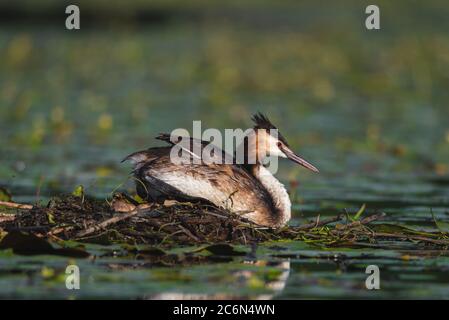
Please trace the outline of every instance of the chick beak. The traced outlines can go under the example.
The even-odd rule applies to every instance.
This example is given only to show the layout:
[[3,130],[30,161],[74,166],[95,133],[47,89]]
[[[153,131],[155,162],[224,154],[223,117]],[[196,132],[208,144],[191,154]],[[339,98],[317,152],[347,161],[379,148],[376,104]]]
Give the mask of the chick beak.
[[282,152],[288,157],[287,158],[296,163],[314,172],[319,173],[319,170],[314,166],[299,156],[294,153],[293,151],[288,148],[284,148],[281,148]]

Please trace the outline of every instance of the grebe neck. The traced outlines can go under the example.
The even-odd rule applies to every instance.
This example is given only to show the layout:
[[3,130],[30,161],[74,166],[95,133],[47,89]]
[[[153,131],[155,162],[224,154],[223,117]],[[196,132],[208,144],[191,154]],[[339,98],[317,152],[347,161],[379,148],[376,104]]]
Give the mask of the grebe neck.
[[274,211],[277,216],[276,218],[278,226],[283,226],[290,220],[291,216],[291,202],[288,194],[283,184],[266,168],[262,165],[253,165],[251,169],[253,174],[260,182],[264,187],[272,198],[273,206]]

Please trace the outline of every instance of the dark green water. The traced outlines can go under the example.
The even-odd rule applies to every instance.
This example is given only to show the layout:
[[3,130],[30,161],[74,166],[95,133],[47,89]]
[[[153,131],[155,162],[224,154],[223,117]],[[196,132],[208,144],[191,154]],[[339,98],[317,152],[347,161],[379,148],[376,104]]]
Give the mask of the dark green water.
[[[203,120],[203,128],[247,128],[252,112],[263,111],[277,125],[292,147],[318,167],[322,173],[314,175],[283,160],[278,176],[290,189],[294,204],[293,225],[318,216],[331,216],[345,209],[355,213],[364,202],[367,206],[366,214],[381,211],[388,213],[385,220],[427,230],[436,230],[431,211],[440,223],[449,223],[449,7],[442,2],[432,1],[425,5],[398,1],[393,4],[382,1],[382,30],[368,33],[363,27],[365,4],[348,2],[349,6],[329,5],[324,8],[308,2],[300,6],[266,4],[253,11],[251,5],[224,10],[213,9],[214,16],[192,21],[180,19],[159,25],[91,26],[76,32],[69,32],[56,25],[1,25],[0,35],[0,184],[8,188],[17,202],[47,201],[51,196],[70,191],[81,183],[89,194],[105,199],[117,188],[131,191],[128,166],[119,163],[129,152],[160,144],[152,138],[160,132],[180,128],[192,129],[192,120]],[[336,298],[449,298],[448,251],[432,251],[400,242],[378,243],[373,248],[324,250],[298,242],[262,244],[251,254],[226,262],[177,267],[149,266],[117,247],[87,246],[90,252],[107,255],[94,260],[72,260],[51,256],[19,257],[6,251],[0,252],[0,297],[65,298],[162,298],[177,293],[192,297],[200,294],[217,297]],[[82,275],[81,290],[74,292],[64,288],[64,266],[74,262],[79,265]],[[379,265],[381,272],[381,290],[367,290],[365,268],[371,264]],[[195,248],[173,248],[174,252],[188,252]],[[251,248],[239,247],[243,252],[251,252]]]

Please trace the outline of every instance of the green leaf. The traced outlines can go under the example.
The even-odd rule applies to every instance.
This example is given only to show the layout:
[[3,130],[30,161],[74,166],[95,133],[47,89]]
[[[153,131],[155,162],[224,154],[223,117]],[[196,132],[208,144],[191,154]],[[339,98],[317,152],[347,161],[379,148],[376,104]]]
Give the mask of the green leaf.
[[6,188],[0,187],[0,201],[9,202],[12,200],[11,194],[10,193]]
[[437,228],[440,232],[447,233],[449,232],[449,223],[445,222],[437,221],[437,220],[434,214],[432,209],[430,209],[431,214],[435,224]]
[[72,193],[72,195],[78,197],[82,198],[84,195],[84,187],[81,185],[80,185],[76,187]]
[[145,202],[140,196],[136,194],[136,195],[133,196],[133,198],[136,202],[140,204],[145,203]]
[[238,251],[234,249],[234,247],[228,244],[212,244],[202,249],[207,251],[214,255],[231,256],[242,256],[246,254],[245,252]]
[[26,255],[56,255],[70,257],[81,258],[85,258],[90,256],[90,254],[83,250],[75,248],[55,248],[47,241],[32,234],[29,234],[17,231],[12,231],[5,236],[0,243],[0,250],[8,249],[12,249],[15,254]]
[[56,223],[54,219],[54,215],[50,212],[47,212],[47,217],[48,221],[50,224],[54,224]]
[[407,235],[405,234],[414,235],[418,235],[427,236],[431,237],[436,235],[425,231],[414,230],[414,229],[397,224],[392,224],[384,223],[382,224],[375,224],[370,226],[370,227],[373,231],[389,233]]
[[365,202],[360,208],[356,214],[354,215],[353,220],[356,221],[357,221],[365,210],[366,206]]
[[371,229],[377,232],[387,233],[398,234],[416,234],[416,231],[407,227],[396,224],[380,223],[382,224],[377,224],[370,226]]

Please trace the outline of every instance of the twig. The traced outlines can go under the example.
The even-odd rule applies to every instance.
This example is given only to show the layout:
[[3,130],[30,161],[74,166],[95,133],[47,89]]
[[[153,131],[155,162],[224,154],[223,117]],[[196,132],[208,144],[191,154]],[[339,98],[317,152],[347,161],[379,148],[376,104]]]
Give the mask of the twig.
[[172,233],[167,235],[161,240],[160,244],[163,244],[166,240],[167,239],[179,233],[183,232],[183,230],[180,230],[176,231]]
[[44,231],[44,232],[50,227],[46,226],[25,226],[15,227],[16,226],[8,228],[6,229],[9,231],[18,231],[23,232],[21,231],[27,232],[31,232]]
[[119,214],[118,214],[111,218],[103,221],[103,222],[96,224],[86,229],[79,232],[75,237],[76,238],[81,238],[91,234],[97,231],[105,228],[110,225],[127,219],[138,214],[144,212],[149,211],[153,208],[151,207],[144,209],[143,210],[139,209],[134,210],[127,213]]
[[342,231],[353,227],[356,226],[364,225],[374,221],[377,220],[381,219],[387,215],[383,212],[381,213],[372,215],[360,220],[361,221],[355,221],[351,223],[347,224],[342,227],[338,229],[335,230],[337,231]]
[[386,214],[385,212],[381,212],[381,213],[369,216],[360,220],[360,224],[367,224],[373,221],[382,219],[382,218],[386,216]]
[[0,206],[8,207],[9,208],[13,208],[29,210],[33,208],[33,206],[28,204],[22,204],[11,202],[0,201]]
[[183,226],[182,225],[178,225],[179,228],[187,235],[193,239],[198,242],[200,242],[200,239],[194,235],[193,234],[192,232]]
[[65,231],[69,231],[73,229],[75,227],[73,226],[61,226],[53,229],[47,233],[47,236],[51,236],[49,237],[55,236],[60,233]]
[[378,237],[386,237],[406,239],[416,240],[426,242],[444,245],[448,245],[449,247],[449,241],[445,240],[441,240],[429,238],[421,236],[407,235],[402,234],[382,233],[376,233],[375,235]]
[[0,213],[0,223],[14,221],[16,217],[15,216],[14,214],[6,214]]
[[208,211],[204,211],[203,213],[217,217],[223,219],[229,219],[229,215],[228,217],[218,214]]

